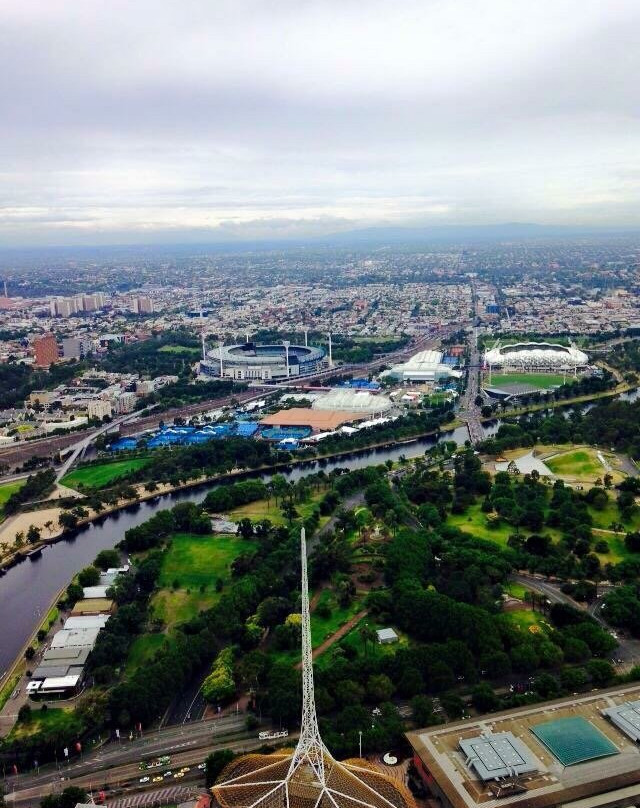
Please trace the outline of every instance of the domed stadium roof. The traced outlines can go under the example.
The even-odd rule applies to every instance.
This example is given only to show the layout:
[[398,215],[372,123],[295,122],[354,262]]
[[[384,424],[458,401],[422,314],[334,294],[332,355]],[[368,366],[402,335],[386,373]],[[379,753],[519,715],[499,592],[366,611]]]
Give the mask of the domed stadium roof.
[[573,368],[586,365],[588,361],[588,355],[572,345],[568,346],[544,342],[522,342],[502,346],[498,344],[484,353],[484,360],[487,365],[494,365],[520,367],[560,368],[565,367]]

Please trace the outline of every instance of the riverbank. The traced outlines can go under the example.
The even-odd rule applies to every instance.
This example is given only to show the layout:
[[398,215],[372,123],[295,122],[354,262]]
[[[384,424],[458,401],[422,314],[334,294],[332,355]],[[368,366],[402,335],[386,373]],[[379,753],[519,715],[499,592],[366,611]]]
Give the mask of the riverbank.
[[[123,499],[99,512],[89,509],[89,515],[78,520],[77,527],[72,530],[64,529],[48,529],[48,535],[42,537],[40,541],[21,548],[0,561],[0,575],[7,570],[35,555],[45,547],[56,543],[75,533],[94,522],[98,522],[114,514],[163,497],[204,486],[214,485],[245,476],[256,476],[277,474],[282,471],[307,464],[330,462],[337,459],[412,444],[418,441],[452,432],[462,424],[454,421],[447,424],[447,430],[430,430],[402,440],[387,440],[364,447],[353,447],[315,457],[293,458],[288,461],[266,465],[255,468],[245,468],[233,469],[227,473],[208,476],[201,476],[177,485],[158,483],[153,491],[147,491],[145,482],[132,487],[136,490],[136,496],[129,499]],[[56,508],[22,513],[18,515],[24,523],[28,522],[44,530],[49,522],[55,521],[55,525],[63,509]]]

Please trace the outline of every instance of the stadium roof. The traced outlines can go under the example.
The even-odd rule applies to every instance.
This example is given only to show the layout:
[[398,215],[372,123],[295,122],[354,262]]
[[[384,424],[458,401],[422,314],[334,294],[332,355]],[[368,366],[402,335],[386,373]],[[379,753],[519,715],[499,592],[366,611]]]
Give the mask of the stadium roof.
[[506,345],[496,344],[484,354],[484,361],[490,365],[510,365],[520,367],[531,367],[535,366],[549,368],[567,366],[572,368],[578,366],[586,365],[588,361],[588,356],[573,345],[569,346],[545,342],[520,342]]
[[618,754],[616,746],[588,721],[580,715],[551,721],[532,727],[532,731],[564,766],[569,766],[602,757]]
[[312,409],[324,411],[328,410],[358,412],[363,412],[368,415],[385,411],[391,408],[392,404],[389,398],[383,395],[372,394],[370,391],[347,388],[336,388],[314,400],[312,404]]
[[327,431],[334,430],[343,424],[365,417],[370,413],[362,413],[345,411],[321,410],[294,408],[283,410],[267,416],[259,422],[264,426],[307,426],[316,431]]
[[460,749],[465,753],[467,765],[474,770],[483,781],[538,771],[538,766],[531,752],[524,743],[514,736],[512,732],[503,732],[496,734],[487,734],[468,739],[460,739]]
[[435,380],[442,377],[450,377],[459,378],[463,374],[442,362],[443,355],[441,351],[433,350],[425,350],[419,352],[403,363],[394,366],[381,375],[386,376],[398,377],[404,380]]
[[640,700],[630,702],[626,702],[622,704],[607,708],[603,710],[603,715],[607,716],[612,722],[615,725],[634,741],[640,740]]

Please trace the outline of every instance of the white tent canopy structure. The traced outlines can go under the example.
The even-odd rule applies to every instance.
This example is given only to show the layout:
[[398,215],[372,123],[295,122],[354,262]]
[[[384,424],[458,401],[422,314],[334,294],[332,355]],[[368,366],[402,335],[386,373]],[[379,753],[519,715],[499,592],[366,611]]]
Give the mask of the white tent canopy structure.
[[524,342],[502,345],[498,341],[493,347],[484,353],[484,364],[494,368],[499,367],[507,370],[553,372],[568,370],[575,372],[577,368],[586,366],[588,362],[588,355],[573,345],[564,345],[545,342]]
[[245,755],[232,762],[222,773],[212,792],[218,804],[224,808],[416,808],[413,798],[403,784],[360,759],[344,762],[337,762],[325,746],[320,735],[315,706],[305,533],[304,527],[301,532],[302,596],[302,671],[303,697],[301,729],[298,744],[293,752],[281,752],[268,755]]

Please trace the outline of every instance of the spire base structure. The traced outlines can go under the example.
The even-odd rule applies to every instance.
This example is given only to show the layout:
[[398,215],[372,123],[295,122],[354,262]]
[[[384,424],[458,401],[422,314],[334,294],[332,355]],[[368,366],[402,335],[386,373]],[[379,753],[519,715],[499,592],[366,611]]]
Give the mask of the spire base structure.
[[299,739],[295,750],[277,752],[270,755],[249,754],[232,761],[223,771],[211,791],[220,808],[417,808],[412,795],[403,784],[361,759],[343,762],[336,761],[324,745],[319,730],[315,705],[305,530],[302,527],[300,541],[301,555],[302,667],[302,716]]

